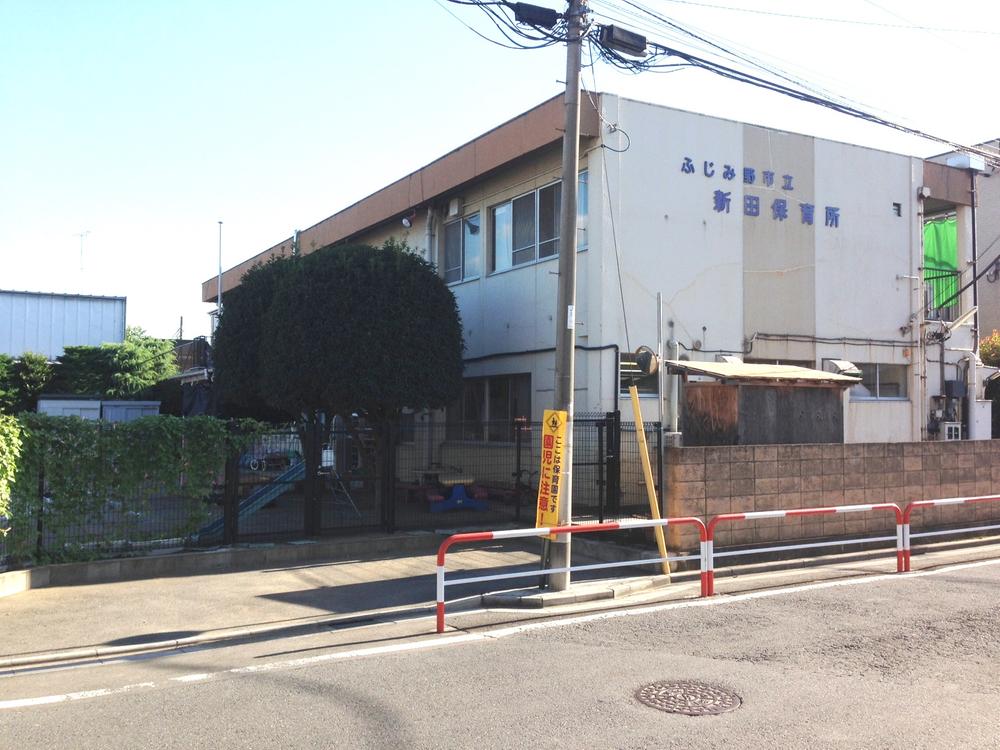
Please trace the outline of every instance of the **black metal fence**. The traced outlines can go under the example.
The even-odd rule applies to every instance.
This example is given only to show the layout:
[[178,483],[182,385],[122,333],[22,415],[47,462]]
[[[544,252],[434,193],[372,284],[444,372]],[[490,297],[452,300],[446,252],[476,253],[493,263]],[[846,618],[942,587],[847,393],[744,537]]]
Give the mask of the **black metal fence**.
[[[155,548],[291,539],[361,530],[427,529],[431,530],[486,529],[502,524],[534,525],[540,458],[540,424],[526,422],[458,425],[429,420],[410,423],[396,434],[393,470],[378,471],[374,436],[366,430],[334,432],[322,450],[315,482],[307,481],[303,445],[297,431],[282,431],[263,435],[248,450],[219,467],[216,491],[208,498],[191,498],[181,488],[147,487],[130,498],[96,498],[90,511],[68,521],[60,515],[60,500],[40,491],[37,513],[0,541],[0,561],[16,547],[22,559],[66,559],[110,556]],[[634,423],[622,423],[617,412],[574,421],[573,517],[581,521],[650,516]],[[658,422],[645,426],[657,492],[662,504],[662,454]]]
[[[216,541],[226,536],[225,506],[237,520],[230,533],[232,541],[299,537],[308,532],[307,509],[309,492],[314,491],[319,508],[318,534],[360,529],[434,529],[483,528],[510,523],[534,525],[540,458],[540,424],[523,422],[455,425],[426,419],[409,425],[395,435],[395,464],[390,478],[376,469],[375,437],[366,431],[334,432],[323,449],[317,485],[309,490],[301,442],[296,432],[267,434],[227,472],[226,490],[212,523],[205,528],[201,541]],[[574,421],[573,519],[601,521],[650,515],[634,423],[623,423],[616,412],[600,418]],[[645,427],[659,497],[663,477],[661,433],[658,422]]]

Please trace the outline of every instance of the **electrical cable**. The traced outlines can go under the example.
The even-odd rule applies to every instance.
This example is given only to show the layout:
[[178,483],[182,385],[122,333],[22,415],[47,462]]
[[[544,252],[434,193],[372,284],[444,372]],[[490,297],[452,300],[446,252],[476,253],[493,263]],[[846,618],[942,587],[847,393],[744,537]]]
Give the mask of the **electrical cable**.
[[[972,147],[885,119],[853,107],[835,102],[741,71],[734,69],[688,53],[653,42],[647,43],[654,50],[642,61],[633,61],[601,45],[602,55],[616,64],[627,64],[638,70],[656,70],[659,66],[652,61],[661,56],[677,57],[689,64],[735,81],[748,84],[802,101],[831,109],[836,112],[922,138],[944,144],[956,151],[979,156],[992,166],[1000,166],[1000,159],[993,153],[977,147]],[[591,38],[600,46],[600,37],[594,33]]]
[[750,14],[810,21],[906,30],[927,31],[944,33],[994,35],[1000,35],[1000,32],[984,29],[941,28],[906,24],[895,24],[829,17],[821,17],[762,10],[754,8],[745,8],[686,0],[662,0],[665,2],[709,9],[730,11]]

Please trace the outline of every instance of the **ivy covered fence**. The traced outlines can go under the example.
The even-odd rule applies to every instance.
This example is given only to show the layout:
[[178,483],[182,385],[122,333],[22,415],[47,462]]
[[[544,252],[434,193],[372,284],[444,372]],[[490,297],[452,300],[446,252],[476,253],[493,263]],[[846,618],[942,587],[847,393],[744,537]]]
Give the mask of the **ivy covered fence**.
[[209,501],[215,484],[220,481],[227,456],[255,433],[252,425],[235,432],[223,421],[208,417],[179,418],[168,416],[147,417],[128,423],[110,423],[26,413],[16,418],[0,416],[0,527],[4,536],[0,554],[13,566],[106,557],[159,546],[182,546],[190,536],[221,511]]

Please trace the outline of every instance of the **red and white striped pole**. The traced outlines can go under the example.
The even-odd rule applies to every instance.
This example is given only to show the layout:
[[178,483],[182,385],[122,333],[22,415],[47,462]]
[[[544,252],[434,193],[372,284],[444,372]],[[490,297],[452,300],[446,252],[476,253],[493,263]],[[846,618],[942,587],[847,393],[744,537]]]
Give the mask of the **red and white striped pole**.
[[987,495],[985,496],[974,496],[915,501],[910,503],[905,509],[902,520],[903,554],[903,572],[911,572],[911,514],[917,508],[953,505],[974,504],[1000,501],[1000,495]]
[[[669,525],[697,525],[703,550],[707,537],[704,523],[698,518],[690,517],[644,520],[632,520],[593,524],[476,532],[454,534],[443,540],[438,550],[436,561],[436,628],[438,633],[442,633],[445,628],[446,599],[445,594],[445,559],[448,548],[458,543],[544,536],[558,534],[592,533],[641,528],[662,527]],[[706,577],[704,550],[701,555],[701,595],[705,596]],[[512,576],[500,574],[495,576],[478,577],[477,580],[501,580]],[[649,561],[637,560],[637,564]],[[538,571],[539,575],[550,571]]]

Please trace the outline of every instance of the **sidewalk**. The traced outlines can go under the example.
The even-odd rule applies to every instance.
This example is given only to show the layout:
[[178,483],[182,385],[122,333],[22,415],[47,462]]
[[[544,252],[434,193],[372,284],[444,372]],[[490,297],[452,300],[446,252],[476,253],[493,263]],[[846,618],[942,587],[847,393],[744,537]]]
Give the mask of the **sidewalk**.
[[[0,669],[31,659],[48,662],[55,651],[79,651],[78,659],[134,649],[165,641],[199,642],[250,635],[264,631],[307,627],[340,618],[353,619],[396,613],[400,615],[432,612],[435,596],[435,555],[424,552],[333,562],[317,562],[256,570],[226,571],[192,575],[34,589],[0,599]],[[537,551],[477,547],[449,553],[449,570],[494,568],[528,570],[538,566]],[[483,583],[475,592],[467,586],[448,591],[451,599],[486,590]]]
[[[321,628],[346,628],[431,614],[435,606],[435,560],[430,537],[422,552],[399,552],[393,557],[379,551],[378,544],[368,544],[369,553],[350,560],[278,565],[274,567],[34,589],[0,599],[0,671],[22,666],[74,659],[91,659],[154,649],[167,649],[203,643],[274,637]],[[546,607],[547,615],[523,613],[525,617],[548,616],[573,609],[578,611],[621,606],[621,596],[630,604],[697,596],[697,571],[673,575],[675,585],[663,587],[664,579],[651,578],[647,568],[638,579],[634,568],[622,568],[596,573],[602,578],[588,582],[579,577],[571,592],[539,594],[533,587],[485,598],[486,607]],[[717,568],[717,591],[723,595],[811,581],[892,572],[895,564],[891,550],[857,555],[778,561],[736,568]],[[529,544],[519,548],[491,543],[455,549],[448,554],[448,574],[489,569],[489,573],[538,569],[538,548]],[[978,547],[951,549],[946,545],[914,558],[914,568],[1000,556],[1000,545],[993,539]],[[465,607],[481,605],[479,594],[522,586],[533,578],[448,587],[449,612],[455,614]],[[473,616],[469,623],[491,616],[484,613]]]

